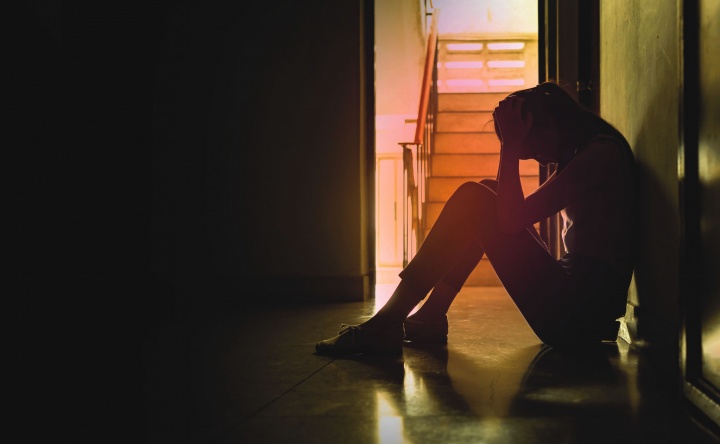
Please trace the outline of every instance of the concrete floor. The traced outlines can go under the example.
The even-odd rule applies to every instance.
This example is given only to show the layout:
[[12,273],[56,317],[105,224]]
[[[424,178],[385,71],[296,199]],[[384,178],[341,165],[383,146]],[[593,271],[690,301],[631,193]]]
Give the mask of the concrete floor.
[[337,359],[314,355],[314,342],[335,335],[341,322],[359,322],[373,314],[381,302],[244,307],[200,305],[177,316],[158,330],[146,347],[148,432],[151,442],[238,443],[663,443],[712,442],[688,416],[680,402],[675,385],[623,341],[604,346],[602,350],[580,356],[567,356],[541,345],[502,288],[469,288],[462,291],[449,313],[450,329],[448,346],[421,349],[406,347],[401,357],[352,357]]

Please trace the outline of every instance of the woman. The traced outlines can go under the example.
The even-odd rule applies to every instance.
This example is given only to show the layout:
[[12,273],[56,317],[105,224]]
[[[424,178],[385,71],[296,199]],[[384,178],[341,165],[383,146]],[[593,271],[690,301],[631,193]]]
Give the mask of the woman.
[[[616,319],[624,315],[627,291],[633,270],[634,184],[634,156],[625,138],[606,121],[581,106],[557,84],[549,82],[508,95],[493,112],[496,133],[501,143],[501,157],[497,180],[464,183],[452,196],[414,258],[400,274],[401,282],[387,303],[369,320],[359,325],[344,326],[337,336],[317,343],[316,350],[318,354],[367,353],[400,353],[404,340],[420,342],[446,342],[448,329],[446,312],[470,273],[485,254],[514,302],[541,341],[555,347],[581,347],[616,338],[618,326]],[[554,259],[532,225],[561,211],[564,224],[562,233],[566,254],[559,260]],[[533,159],[544,165],[550,163],[557,164],[556,172],[535,191],[527,196],[523,195],[519,173],[520,159]],[[414,315],[407,316],[432,289],[428,299]]]

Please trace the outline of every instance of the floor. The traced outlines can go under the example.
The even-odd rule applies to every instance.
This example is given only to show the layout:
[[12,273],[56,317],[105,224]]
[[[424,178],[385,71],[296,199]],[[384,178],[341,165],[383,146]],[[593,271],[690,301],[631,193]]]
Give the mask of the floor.
[[205,304],[186,311],[161,327],[147,345],[147,409],[149,442],[236,443],[617,443],[673,443],[700,442],[706,439],[694,422],[689,420],[672,384],[624,342],[606,344],[601,350],[576,356],[565,355],[541,345],[502,288],[465,288],[451,309],[449,342],[446,347],[422,348],[405,347],[402,357],[353,356],[338,360],[313,354],[315,341],[335,335],[341,322],[359,322],[373,314],[386,296],[388,289],[378,289],[378,300],[354,303],[242,307]]

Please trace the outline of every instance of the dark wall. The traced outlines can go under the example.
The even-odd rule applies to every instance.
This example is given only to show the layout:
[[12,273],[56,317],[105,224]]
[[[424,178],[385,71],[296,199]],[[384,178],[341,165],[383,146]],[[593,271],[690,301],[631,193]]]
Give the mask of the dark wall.
[[52,430],[75,437],[115,425],[121,410],[129,432],[142,423],[142,340],[169,312],[164,296],[158,290],[151,264],[152,115],[155,71],[162,20],[168,6],[143,7],[126,4],[91,6],[56,1],[18,2],[13,11],[3,10],[1,27],[3,75],[0,175],[2,200],[0,208],[2,273],[2,385],[4,434],[17,427],[29,443]]
[[[31,340],[39,348],[18,350],[26,358],[44,361],[67,355],[63,349],[79,353],[76,359],[84,359],[85,348],[66,346],[83,341],[94,335],[105,336],[107,348],[119,347],[117,332],[124,330],[131,334],[157,310],[160,302],[152,275],[150,233],[152,168],[152,108],[157,44],[163,29],[158,27],[164,8],[145,8],[141,14],[129,6],[85,8],[68,3],[46,1],[24,4],[3,19],[2,29],[4,70],[10,77],[3,85],[2,200],[3,299],[10,309],[2,312],[23,340]],[[113,350],[122,355],[130,350]]]
[[154,214],[155,263],[164,283],[182,291],[194,291],[195,283],[217,292],[234,291],[259,283],[262,292],[282,297],[334,297],[312,283],[324,280],[339,299],[362,299],[362,282],[369,274],[367,238],[369,218],[365,214],[368,190],[364,119],[363,102],[360,2],[326,2],[309,6],[301,2],[271,2],[273,7],[238,5],[212,9],[203,4],[173,12],[164,38],[158,69],[155,115]]
[[[99,430],[118,425],[142,424],[143,341],[188,298],[256,296],[257,284],[270,285],[264,299],[292,297],[293,284],[298,284],[300,298],[314,296],[362,299],[371,270],[369,196],[365,108],[373,110],[362,84],[365,75],[361,2],[292,2],[112,2],[78,3],[46,0],[22,3],[1,14],[3,127],[0,160],[3,359],[3,394],[17,400],[4,418],[29,426],[53,416],[58,430],[72,426],[62,418],[83,416]],[[94,407],[90,399],[123,412],[119,417]]]

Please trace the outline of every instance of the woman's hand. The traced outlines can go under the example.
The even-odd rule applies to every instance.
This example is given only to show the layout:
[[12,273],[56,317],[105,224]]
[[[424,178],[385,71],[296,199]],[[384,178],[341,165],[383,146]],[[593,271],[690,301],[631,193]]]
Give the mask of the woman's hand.
[[524,119],[521,112],[524,99],[512,96],[508,96],[505,100],[504,98],[495,109],[493,115],[502,150],[516,155],[520,158],[528,158],[529,149],[526,145],[527,137],[532,127],[533,117],[531,113],[527,113]]

